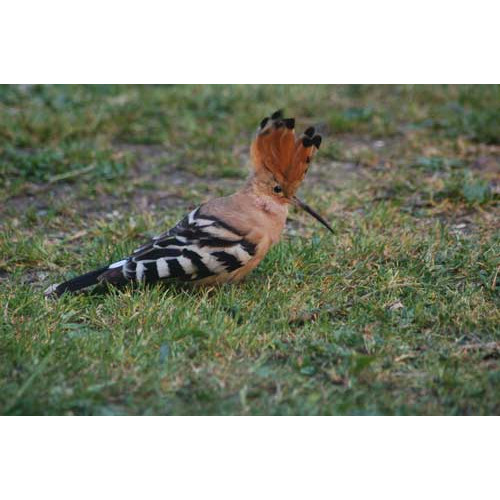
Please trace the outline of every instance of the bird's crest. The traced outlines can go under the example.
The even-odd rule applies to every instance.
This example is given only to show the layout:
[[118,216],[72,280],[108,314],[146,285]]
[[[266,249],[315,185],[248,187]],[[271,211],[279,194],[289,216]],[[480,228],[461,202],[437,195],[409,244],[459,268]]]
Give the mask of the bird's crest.
[[298,188],[304,177],[311,161],[322,140],[321,136],[315,133],[315,128],[309,127],[301,136],[296,137],[294,130],[295,124],[295,118],[283,118],[283,112],[279,110],[262,120],[258,131],[251,148],[251,154],[254,167],[257,173],[263,169],[270,171],[282,187],[286,196],[292,196]]

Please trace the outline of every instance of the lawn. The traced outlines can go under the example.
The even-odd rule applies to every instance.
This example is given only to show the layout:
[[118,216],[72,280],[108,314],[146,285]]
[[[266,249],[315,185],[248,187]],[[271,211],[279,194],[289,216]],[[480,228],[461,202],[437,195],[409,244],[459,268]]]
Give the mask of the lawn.
[[[0,414],[212,414],[261,415],[452,414],[500,414],[500,235],[500,86],[0,86]],[[300,194],[333,224],[334,236],[305,214],[292,209],[283,239],[243,284],[204,289],[168,285],[64,296],[59,300],[47,300],[42,292],[50,284],[120,259],[150,236],[168,228],[201,201],[233,192],[247,176],[251,135],[262,118],[279,107],[297,118],[298,129],[317,124],[325,137]]]

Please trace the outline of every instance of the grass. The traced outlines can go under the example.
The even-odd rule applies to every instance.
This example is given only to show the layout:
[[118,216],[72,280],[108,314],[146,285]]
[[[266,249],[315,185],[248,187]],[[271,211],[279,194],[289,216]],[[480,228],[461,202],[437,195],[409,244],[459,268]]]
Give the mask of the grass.
[[[4,414],[320,414],[499,414],[500,406],[499,254],[500,86],[0,86],[0,412]],[[302,196],[333,222],[334,237],[305,215],[292,210],[283,239],[244,284],[201,290],[177,286],[141,287],[102,294],[85,294],[46,301],[41,291],[51,283],[122,257],[146,238],[178,220],[190,208],[208,198],[231,193],[245,178],[250,136],[261,118],[280,106],[296,116],[300,127],[318,123],[326,139],[302,189]]]

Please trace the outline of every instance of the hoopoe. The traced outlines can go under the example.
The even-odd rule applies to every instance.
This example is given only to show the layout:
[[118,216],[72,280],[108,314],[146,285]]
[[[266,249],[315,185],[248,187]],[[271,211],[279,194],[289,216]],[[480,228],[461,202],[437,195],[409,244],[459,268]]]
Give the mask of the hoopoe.
[[74,292],[99,283],[122,285],[132,281],[152,283],[161,280],[175,279],[205,285],[239,282],[260,263],[271,247],[278,242],[285,225],[289,206],[293,204],[304,210],[333,232],[329,224],[311,208],[295,195],[322,140],[313,127],[308,127],[301,136],[296,138],[294,130],[296,119],[283,117],[282,111],[278,111],[263,119],[251,146],[251,155],[253,170],[243,187],[233,195],[214,199],[196,208],[171,229],[155,237],[148,243],[138,248],[128,257],[60,284],[52,285],[45,291],[46,295],[60,295],[65,292]]

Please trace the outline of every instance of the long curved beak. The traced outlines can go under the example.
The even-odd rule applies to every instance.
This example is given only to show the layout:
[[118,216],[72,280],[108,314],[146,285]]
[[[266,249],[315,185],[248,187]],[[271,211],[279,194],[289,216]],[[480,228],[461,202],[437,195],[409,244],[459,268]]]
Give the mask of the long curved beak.
[[333,229],[327,221],[309,206],[298,198],[299,197],[294,196],[293,195],[292,200],[294,204],[302,209],[313,217],[323,225],[330,231],[334,233]]

